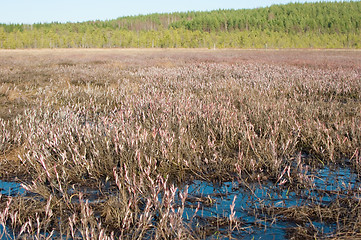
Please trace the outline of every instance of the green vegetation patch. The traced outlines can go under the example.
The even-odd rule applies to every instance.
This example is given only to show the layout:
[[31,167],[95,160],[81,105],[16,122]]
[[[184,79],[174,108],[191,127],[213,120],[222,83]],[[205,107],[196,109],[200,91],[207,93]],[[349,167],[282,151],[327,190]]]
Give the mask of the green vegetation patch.
[[111,48],[115,47],[128,48],[275,48],[360,48],[361,21],[359,16],[361,11],[361,1],[356,1],[344,2],[293,3],[285,5],[274,5],[270,7],[253,9],[229,10],[221,10],[206,12],[191,12],[130,16],[107,21],[93,21],[78,23],[49,23],[28,25],[24,24],[0,24],[0,48]]

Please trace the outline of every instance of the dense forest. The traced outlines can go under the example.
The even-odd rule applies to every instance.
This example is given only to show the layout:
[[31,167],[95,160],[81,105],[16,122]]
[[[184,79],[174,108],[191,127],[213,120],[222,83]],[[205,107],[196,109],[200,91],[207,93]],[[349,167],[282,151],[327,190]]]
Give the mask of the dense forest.
[[320,48],[361,48],[361,1],[344,2],[293,3],[285,5],[275,5],[263,8],[234,10],[220,10],[205,12],[179,12],[167,14],[156,14],[122,17],[114,20],[104,21],[92,21],[77,23],[43,23],[29,25],[25,24],[0,24],[0,48],[83,48],[102,47],[106,48],[117,47],[138,47],[149,48],[153,47],[170,48],[178,47],[183,48]]

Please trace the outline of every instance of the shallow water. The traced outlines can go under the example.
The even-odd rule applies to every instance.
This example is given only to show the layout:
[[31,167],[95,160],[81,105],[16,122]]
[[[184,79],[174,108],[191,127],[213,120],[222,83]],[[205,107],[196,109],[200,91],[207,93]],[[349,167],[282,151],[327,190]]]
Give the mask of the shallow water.
[[[294,207],[319,205],[326,206],[338,198],[349,198],[351,197],[361,199],[361,189],[358,175],[347,168],[332,168],[326,167],[310,173],[314,178],[314,187],[309,189],[303,189],[296,192],[290,190],[286,187],[281,187],[270,182],[245,184],[241,182],[226,182],[220,185],[213,184],[202,181],[195,181],[191,184],[179,188],[181,193],[188,186],[188,196],[185,202],[185,209],[183,215],[185,221],[191,221],[194,228],[210,229],[205,238],[208,239],[216,239],[218,238],[227,239],[230,226],[228,220],[231,213],[231,206],[234,200],[235,219],[236,217],[240,228],[232,233],[232,237],[238,239],[287,239],[287,233],[288,229],[297,227],[297,223],[290,221],[282,220],[280,216],[272,218],[265,210],[275,207],[287,208]],[[0,193],[9,196],[16,196],[27,193],[19,183],[0,181]],[[332,234],[336,229],[336,223],[328,223],[313,221],[312,223],[321,234]],[[99,191],[85,188],[84,191],[84,197],[93,203],[101,202]],[[181,202],[177,193],[176,203],[180,206]],[[0,227],[0,234],[4,232]]]
[[[272,207],[280,207],[284,208],[319,205],[326,206],[338,197],[352,197],[347,191],[353,191],[353,197],[358,197],[355,194],[359,188],[359,180],[357,174],[348,169],[344,168],[332,169],[326,167],[313,173],[314,177],[314,187],[311,189],[305,189],[295,192],[293,192],[286,188],[282,188],[269,182],[260,184],[256,183],[250,184],[246,187],[242,183],[234,182],[226,182],[220,186],[216,186],[202,181],[196,181],[192,184],[188,186],[189,199],[187,201],[188,206],[185,211],[184,215],[185,219],[192,215],[196,221],[195,225],[209,227],[210,225],[206,218],[217,217],[229,217],[231,213],[230,207],[235,197],[236,197],[234,204],[235,217],[240,221],[241,230],[233,233],[232,237],[246,239],[287,239],[287,229],[297,227],[297,224],[291,221],[283,221],[281,218],[277,219],[269,217],[265,209]],[[317,229],[321,233],[325,235],[333,233],[336,229],[336,223],[328,223],[313,221],[312,223]],[[211,197],[213,204],[204,204],[203,200]],[[211,239],[217,238],[217,232],[207,237]],[[230,226],[227,225],[221,230],[227,231]],[[194,213],[199,203],[201,203],[198,212]],[[195,201],[191,199],[199,199],[199,201]]]
[[[20,183],[13,182],[9,182],[3,181],[0,180],[0,195],[13,196],[11,197],[25,194],[25,189],[23,188],[22,187]],[[14,237],[12,233],[6,227],[6,231],[5,232],[4,230],[4,226],[0,225],[0,238],[6,240],[14,239]]]
[[25,193],[25,189],[23,188],[22,187],[20,183],[13,182],[9,182],[3,181],[0,180],[0,194],[8,196],[16,196],[20,194],[24,194]]

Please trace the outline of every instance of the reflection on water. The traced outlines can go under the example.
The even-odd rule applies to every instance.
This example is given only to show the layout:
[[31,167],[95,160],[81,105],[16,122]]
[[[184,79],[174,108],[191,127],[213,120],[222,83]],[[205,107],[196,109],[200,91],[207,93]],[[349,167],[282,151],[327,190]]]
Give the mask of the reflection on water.
[[20,194],[24,194],[25,193],[25,189],[21,187],[21,184],[19,183],[13,182],[9,182],[1,181],[0,179],[0,194],[10,196],[16,196]]
[[[237,239],[286,239],[287,235],[288,229],[297,227],[297,223],[291,220],[286,219],[277,214],[273,215],[266,211],[267,209],[278,208],[287,208],[307,206],[327,206],[335,200],[341,198],[352,198],[361,199],[360,195],[361,191],[359,178],[357,174],[346,168],[330,168],[326,167],[310,173],[313,177],[314,187],[307,189],[292,190],[292,189],[269,182],[258,183],[245,183],[240,181],[230,182],[226,182],[220,185],[213,184],[202,181],[195,181],[188,186],[188,196],[185,202],[185,209],[183,215],[185,222],[190,222],[194,228],[210,229],[210,233],[204,238],[211,239],[215,239],[219,238],[226,239],[230,237]],[[25,191],[19,183],[0,181],[0,190],[2,195],[13,196],[25,195]],[[309,224],[316,228],[319,233],[327,235],[333,233],[337,227],[336,223],[312,221]],[[99,190],[85,188],[79,191],[84,192],[84,197],[92,203],[105,202],[104,195],[100,194]],[[231,236],[227,235],[230,227],[229,222],[229,218],[231,214],[231,206],[234,202],[234,215],[240,227],[237,231],[233,231]],[[114,189],[109,188],[107,192],[110,195],[115,194]],[[181,205],[181,200],[177,194],[176,204]],[[180,193],[185,190],[186,186],[178,188]],[[5,232],[2,226],[0,227],[0,234]],[[70,194],[75,190],[71,189]],[[74,199],[74,203],[78,202]]]
[[[16,196],[25,194],[25,189],[21,187],[21,183],[11,182],[1,181],[0,179],[0,193],[1,195],[12,196]],[[6,240],[14,239],[14,237],[12,233],[7,228],[7,227],[4,229],[4,226],[0,225],[0,238]],[[6,228],[6,231],[3,230],[5,230]]]
[[[237,182],[227,182],[217,186],[206,182],[198,181],[194,181],[188,188],[189,197],[187,201],[187,207],[184,214],[185,218],[193,215],[196,220],[195,225],[200,225],[209,226],[209,224],[205,219],[213,217],[229,217],[231,213],[230,207],[235,197],[235,215],[241,222],[243,229],[237,233],[234,233],[232,237],[246,239],[283,239],[287,238],[287,230],[298,226],[295,222],[284,220],[281,218],[272,218],[266,209],[270,209],[274,207],[280,207],[285,208],[307,206],[311,207],[317,205],[326,206],[336,199],[342,197],[359,197],[359,183],[358,176],[349,169],[343,168],[333,169],[326,167],[313,173],[314,177],[314,187],[311,189],[301,189],[296,192],[286,188],[282,188],[269,182],[261,185],[259,183],[245,184]],[[313,221],[312,224],[321,234],[330,234],[336,230],[336,223],[330,223]],[[213,204],[203,204],[207,200]],[[226,233],[228,225],[223,229]],[[199,209],[195,214],[199,202]],[[213,239],[215,235],[208,238]],[[349,194],[352,190],[353,194]]]

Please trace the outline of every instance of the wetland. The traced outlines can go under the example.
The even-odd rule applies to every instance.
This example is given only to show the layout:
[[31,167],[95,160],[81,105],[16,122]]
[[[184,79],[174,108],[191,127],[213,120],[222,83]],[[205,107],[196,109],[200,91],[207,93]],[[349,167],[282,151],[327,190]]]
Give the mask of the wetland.
[[350,239],[361,238],[361,193],[360,178],[361,162],[361,50],[219,50],[197,49],[58,49],[54,50],[0,50],[0,232],[2,239],[317,239]]

